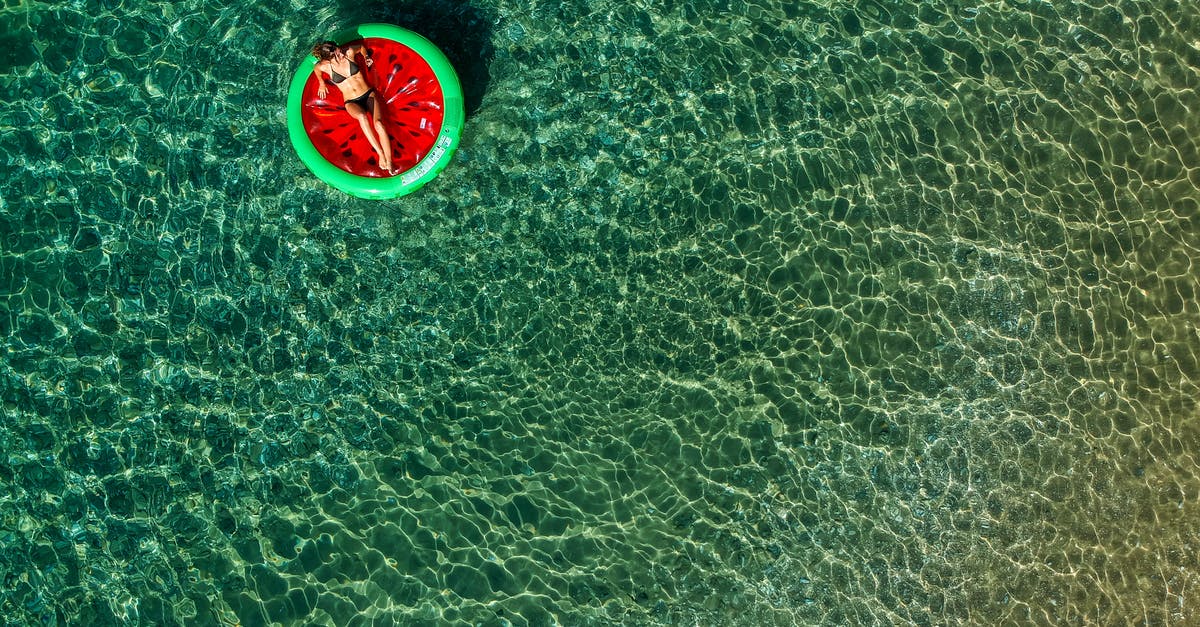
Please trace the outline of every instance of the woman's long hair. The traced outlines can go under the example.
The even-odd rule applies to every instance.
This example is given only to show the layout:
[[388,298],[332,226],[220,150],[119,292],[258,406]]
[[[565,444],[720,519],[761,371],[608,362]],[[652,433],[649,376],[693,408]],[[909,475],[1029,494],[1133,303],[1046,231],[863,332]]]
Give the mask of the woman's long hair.
[[334,41],[324,41],[314,45],[311,52],[318,60],[328,60],[332,58],[334,53],[340,48]]

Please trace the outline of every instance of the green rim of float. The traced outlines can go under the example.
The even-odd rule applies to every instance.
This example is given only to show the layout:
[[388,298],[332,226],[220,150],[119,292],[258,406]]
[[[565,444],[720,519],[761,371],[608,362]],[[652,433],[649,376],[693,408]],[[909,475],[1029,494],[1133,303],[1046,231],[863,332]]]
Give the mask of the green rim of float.
[[353,196],[370,199],[394,198],[416,191],[438,175],[449,163],[458,145],[465,117],[461,85],[454,69],[443,53],[427,39],[411,31],[389,24],[369,23],[335,33],[330,38],[341,45],[354,40],[369,38],[389,39],[410,48],[429,65],[440,87],[443,97],[443,116],[442,127],[432,148],[427,155],[406,171],[392,177],[365,177],[343,170],[329,161],[319,152],[307,133],[302,117],[304,91],[317,60],[307,53],[293,76],[288,94],[287,115],[289,137],[301,161],[321,180],[333,187]]

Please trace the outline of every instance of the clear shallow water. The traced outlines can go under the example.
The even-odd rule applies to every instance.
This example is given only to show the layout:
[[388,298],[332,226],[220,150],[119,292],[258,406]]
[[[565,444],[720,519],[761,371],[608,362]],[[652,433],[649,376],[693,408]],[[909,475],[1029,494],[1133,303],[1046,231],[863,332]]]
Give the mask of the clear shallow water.
[[[413,623],[624,624],[1177,623],[1195,621],[1200,590],[1197,323],[1200,9],[1173,2],[940,3],[482,3],[328,7],[194,3],[8,3],[0,12],[0,158],[6,166],[0,196],[0,396],[0,609],[11,624]],[[303,169],[287,144],[282,103],[293,64],[317,35],[363,21],[397,21],[434,37],[465,75],[472,114],[456,163],[419,195],[386,204],[354,200],[325,188]]]

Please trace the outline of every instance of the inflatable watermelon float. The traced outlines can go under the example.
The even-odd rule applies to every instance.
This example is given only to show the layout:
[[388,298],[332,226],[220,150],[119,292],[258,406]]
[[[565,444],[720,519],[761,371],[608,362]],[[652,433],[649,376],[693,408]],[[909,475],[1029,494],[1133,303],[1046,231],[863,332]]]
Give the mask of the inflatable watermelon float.
[[450,161],[457,146],[465,117],[461,86],[453,67],[437,47],[416,33],[389,24],[365,24],[330,36],[341,46],[362,42],[371,53],[372,65],[361,67],[368,83],[383,100],[385,124],[392,146],[393,163],[400,173],[391,175],[380,168],[376,155],[356,122],[346,110],[341,93],[330,83],[325,99],[318,98],[319,81],[312,71],[317,59],[307,54],[293,76],[288,94],[287,113],[289,137],[300,159],[318,178],[339,190],[358,197],[376,199],[394,198],[416,191],[439,174]]

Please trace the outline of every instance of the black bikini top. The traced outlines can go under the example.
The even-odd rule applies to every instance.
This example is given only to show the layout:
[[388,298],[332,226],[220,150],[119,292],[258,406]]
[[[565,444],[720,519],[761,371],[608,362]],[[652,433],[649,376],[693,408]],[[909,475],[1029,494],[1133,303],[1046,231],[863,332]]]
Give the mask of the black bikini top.
[[[331,80],[336,84],[343,82],[349,76],[344,76],[334,70],[331,63],[330,70]],[[359,73],[359,68],[355,62],[350,61],[349,66],[350,70],[349,77]]]

